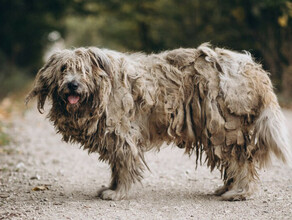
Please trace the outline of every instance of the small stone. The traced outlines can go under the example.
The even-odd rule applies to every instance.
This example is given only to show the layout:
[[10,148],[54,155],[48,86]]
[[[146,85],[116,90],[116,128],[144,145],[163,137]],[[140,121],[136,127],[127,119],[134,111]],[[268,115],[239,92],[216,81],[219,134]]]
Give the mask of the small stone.
[[57,175],[62,176],[64,176],[64,171],[63,170],[59,170],[57,173]]
[[25,168],[25,167],[24,163],[21,162],[17,164],[16,167],[18,169]]
[[116,207],[116,204],[115,203],[111,203],[110,206],[111,207]]
[[30,179],[33,180],[40,180],[40,177],[37,173],[36,175],[31,177]]
[[0,198],[7,198],[11,195],[9,193],[0,193]]

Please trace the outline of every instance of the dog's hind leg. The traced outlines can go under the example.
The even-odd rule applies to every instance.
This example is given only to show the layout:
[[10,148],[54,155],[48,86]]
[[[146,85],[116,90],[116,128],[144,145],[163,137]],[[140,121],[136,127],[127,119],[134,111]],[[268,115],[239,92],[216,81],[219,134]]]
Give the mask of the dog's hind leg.
[[224,185],[215,190],[214,195],[216,196],[220,196],[222,195],[230,189],[231,183],[234,181],[231,179],[229,179],[225,181]]
[[102,199],[107,200],[120,200],[125,198],[132,184],[142,179],[143,163],[141,160],[141,156],[142,152],[138,154],[134,155],[131,150],[125,148],[121,148],[121,150],[118,150],[110,161],[110,164],[112,172],[112,177],[111,181],[110,186],[106,188],[102,188],[99,192],[98,196]]
[[256,187],[256,183],[257,175],[253,162],[247,160],[242,162],[243,161],[240,162],[237,160],[233,158],[233,160],[229,162],[229,164],[225,171],[226,173],[224,186],[218,189],[215,193],[217,195],[221,195],[222,199],[224,200],[233,201],[244,200],[251,195],[255,191]]

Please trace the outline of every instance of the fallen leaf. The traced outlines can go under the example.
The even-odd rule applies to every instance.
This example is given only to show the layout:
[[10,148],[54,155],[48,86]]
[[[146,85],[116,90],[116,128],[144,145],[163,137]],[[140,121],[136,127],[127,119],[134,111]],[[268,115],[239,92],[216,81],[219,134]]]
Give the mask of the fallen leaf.
[[10,194],[6,193],[0,193],[0,198],[7,198],[11,195]]
[[49,189],[47,186],[43,185],[39,186],[37,186],[32,189],[34,191],[44,191]]

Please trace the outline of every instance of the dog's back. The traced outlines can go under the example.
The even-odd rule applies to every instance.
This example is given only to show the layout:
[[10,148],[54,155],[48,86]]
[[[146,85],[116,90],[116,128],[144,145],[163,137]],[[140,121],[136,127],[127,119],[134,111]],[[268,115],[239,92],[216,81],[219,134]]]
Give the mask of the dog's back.
[[272,85],[267,72],[263,70],[261,65],[255,62],[249,53],[240,53],[220,48],[212,49],[206,43],[195,49],[178,49],[150,55],[142,54],[133,54],[128,57],[128,62],[132,62],[132,69],[127,67],[129,78],[133,72],[137,80],[132,85],[132,89],[136,102],[141,102],[140,107],[148,109],[149,116],[145,133],[150,137],[150,148],[159,146],[164,142],[175,142],[178,146],[184,147],[189,154],[194,150],[198,156],[204,151],[208,156],[207,160],[212,169],[221,166],[224,160],[229,160],[232,154],[243,160],[253,160],[262,167],[270,163],[272,152],[284,162],[288,162],[291,157],[290,149],[283,118],[277,99],[273,91]]

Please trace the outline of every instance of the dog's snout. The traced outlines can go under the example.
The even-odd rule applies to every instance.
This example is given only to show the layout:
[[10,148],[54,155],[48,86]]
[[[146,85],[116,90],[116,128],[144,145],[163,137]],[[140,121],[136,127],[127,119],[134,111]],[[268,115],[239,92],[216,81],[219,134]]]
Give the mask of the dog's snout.
[[72,81],[68,83],[67,86],[71,91],[74,91],[78,89],[79,85],[76,81]]

